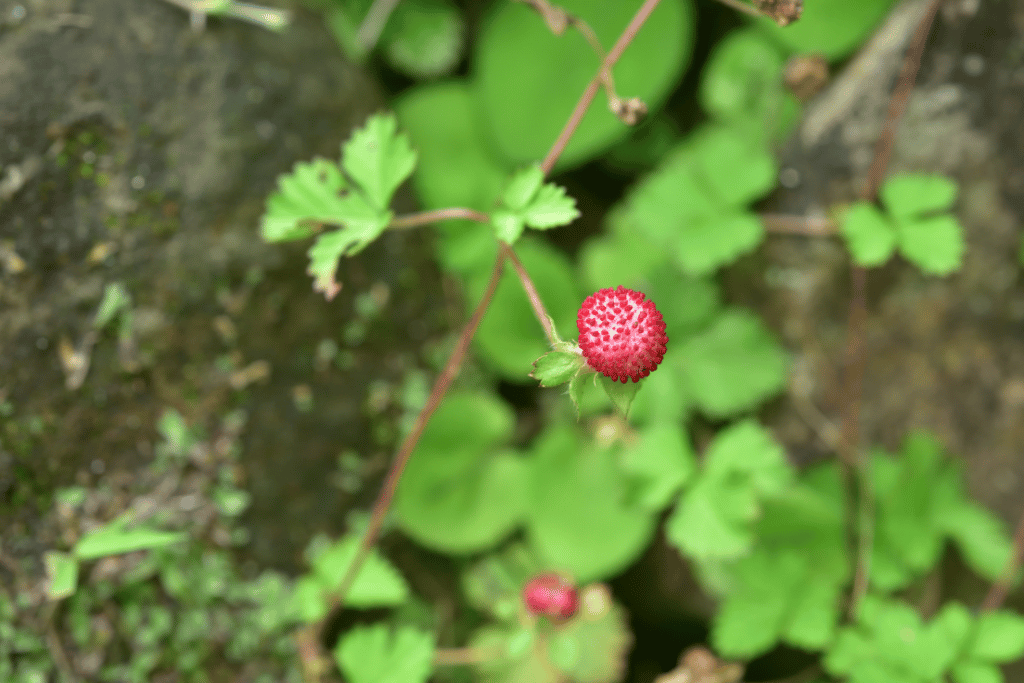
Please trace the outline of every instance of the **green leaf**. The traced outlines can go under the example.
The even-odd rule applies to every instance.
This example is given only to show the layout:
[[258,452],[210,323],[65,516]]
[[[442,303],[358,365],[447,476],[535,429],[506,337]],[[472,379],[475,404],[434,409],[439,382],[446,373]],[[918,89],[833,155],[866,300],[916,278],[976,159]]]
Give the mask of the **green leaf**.
[[[398,606],[409,598],[409,588],[403,577],[376,549],[372,549],[362,565],[345,598],[345,605],[359,609]],[[321,590],[322,599],[327,600],[324,592],[329,593],[338,589],[356,557],[362,539],[359,533],[350,533],[322,550],[312,560],[312,572]],[[315,621],[321,614],[310,621]]]
[[434,639],[430,634],[412,627],[401,626],[392,633],[383,623],[371,626],[357,626],[343,636],[334,649],[335,658],[349,683],[426,683],[432,670],[434,651]]
[[[572,28],[560,37],[553,35],[532,9],[520,3],[497,3],[482,23],[474,64],[479,99],[489,132],[500,152],[518,164],[542,158],[568,119],[578,99],[598,68],[599,60],[582,36]],[[686,65],[693,37],[693,10],[689,0],[670,0],[660,3],[614,68],[616,90],[643,99],[653,111],[664,100]],[[628,134],[628,129],[604,106],[589,109],[560,160],[562,167],[576,166]],[[617,0],[565,0],[558,5],[587,22],[606,49],[612,45],[636,13],[637,6]]]
[[565,188],[549,183],[542,186],[533,200],[525,210],[524,215],[527,226],[536,229],[547,229],[567,225],[581,215],[576,208],[575,198],[566,196]]
[[339,257],[357,253],[382,233],[390,220],[390,214],[376,215],[357,195],[350,195],[342,199],[348,213],[346,227],[319,235],[308,253],[310,264],[307,272],[314,277],[314,290],[323,292],[328,300],[332,299],[342,287],[335,280]]
[[78,562],[73,556],[63,552],[49,551],[44,554],[44,563],[46,568],[47,580],[46,590],[47,596],[50,600],[61,600],[74,594],[77,586],[78,570]]
[[717,199],[716,204],[723,207],[742,207],[763,196],[775,186],[777,169],[773,156],[760,144],[753,142],[739,132],[736,128],[719,125],[710,125],[699,131],[691,137],[688,144],[695,171],[700,179],[704,181]]
[[927,214],[951,209],[955,201],[958,188],[954,181],[943,176],[928,174],[901,174],[888,178],[880,189],[880,196],[889,214],[899,221],[906,221]]
[[551,663],[570,677],[574,681],[585,681],[593,683],[616,683],[622,680],[626,665],[626,660],[633,640],[624,610],[613,602],[608,588],[601,584],[593,584],[582,589],[580,595],[581,612],[552,634],[547,647],[547,654]]
[[187,534],[180,532],[167,532],[143,526],[127,529],[124,521],[117,520],[109,523],[84,535],[76,544],[73,551],[73,556],[82,562],[108,556],[162,547],[187,540]]
[[788,360],[784,351],[765,328],[759,317],[742,310],[732,310],[724,313],[703,333],[687,341],[680,350],[677,361],[682,371],[686,390],[707,415],[718,418],[733,415],[750,409],[784,388],[787,380]]
[[1004,683],[1004,678],[998,666],[970,661],[969,661],[954,665],[952,669],[952,678],[955,683]]
[[394,192],[413,171],[416,163],[416,154],[411,147],[408,135],[397,133],[397,122],[394,116],[377,114],[369,118],[363,128],[356,130],[348,141],[343,145],[342,166],[350,178],[359,185],[373,209],[380,213],[386,212]]
[[969,649],[969,657],[989,663],[1010,662],[1019,659],[1024,653],[1024,617],[1006,610],[982,613],[978,618],[972,644]]
[[768,556],[754,555],[743,564],[741,589],[727,595],[716,614],[710,639],[717,652],[729,658],[749,658],[767,651],[777,642],[782,631],[789,603],[789,595],[804,576],[799,566],[791,561],[783,571],[769,562]]
[[758,30],[751,28],[734,30],[717,42],[703,71],[699,91],[701,106],[711,115],[724,120],[744,131],[749,131],[756,137],[776,138],[789,128],[798,114],[799,106],[794,97],[783,87],[782,72],[785,60],[779,49]]
[[800,586],[794,595],[788,622],[785,626],[782,636],[786,642],[806,650],[817,650],[824,649],[834,636],[835,629],[840,617],[840,608],[843,586],[827,579],[823,580],[811,574],[807,583]]
[[468,646],[480,652],[495,652],[499,655],[485,660],[476,667],[475,673],[483,683],[559,683],[564,680],[564,675],[556,668],[550,662],[545,648],[538,645],[536,636],[532,629],[515,626],[500,626],[485,625],[474,633]]
[[519,214],[505,210],[496,210],[491,215],[491,221],[497,238],[507,244],[512,245],[516,243],[522,234],[525,228],[525,219]]
[[938,509],[937,524],[953,539],[968,565],[978,574],[990,580],[995,580],[1000,577],[1007,566],[1012,552],[1012,545],[1003,521],[987,509],[963,500],[960,504],[943,506]]
[[[510,266],[503,275],[489,309],[479,327],[474,343],[482,358],[503,376],[517,382],[525,381],[535,360],[546,353],[550,347],[519,279]],[[534,238],[524,238],[516,246],[516,252],[530,276],[557,329],[575,329],[577,309],[583,297],[579,292],[571,265],[563,253],[546,243]],[[481,299],[489,273],[482,273],[468,283],[469,301],[473,306]]]
[[757,217],[749,213],[722,213],[716,219],[696,220],[682,227],[674,254],[677,264],[688,274],[697,276],[712,274],[715,269],[733,262],[741,256],[754,250],[763,241],[764,231],[763,225]]
[[543,171],[537,163],[518,172],[511,178],[502,195],[504,205],[516,212],[522,212],[533,200],[540,188],[544,177]]
[[799,20],[785,27],[778,26],[773,20],[765,18],[757,21],[757,26],[790,51],[803,54],[820,52],[832,61],[842,58],[863,44],[870,32],[885,16],[895,0],[861,0],[855,3],[844,0],[815,0],[815,3],[805,3],[803,12]]
[[551,387],[560,385],[570,381],[579,371],[586,362],[578,352],[564,351],[552,351],[539,358],[534,364],[534,369],[530,376],[540,381],[541,387]]
[[965,245],[961,226],[954,216],[947,215],[898,224],[899,245],[900,253],[908,260],[928,274],[944,276],[959,270],[962,264]]
[[647,276],[658,264],[666,261],[666,254],[652,247],[641,235],[620,235],[606,232],[585,242],[579,255],[578,260],[581,273],[589,291],[621,285],[635,290],[643,283]]
[[103,298],[99,306],[93,322],[93,329],[102,330],[123,310],[131,306],[131,298],[123,285],[117,282],[107,284],[104,290]]
[[[699,560],[726,560],[741,557],[749,551],[754,540],[752,531],[742,518],[723,504],[720,495],[723,491],[723,486],[706,478],[702,478],[685,493],[666,523],[666,534],[670,542],[682,551],[686,556]],[[744,490],[750,491],[748,484]]]
[[347,186],[336,163],[321,158],[317,158],[309,162],[296,163],[291,173],[281,175],[278,179],[278,189],[268,197],[265,212],[261,222],[262,237],[265,241],[272,242],[302,239],[313,234],[313,228],[308,224],[314,222],[336,224],[344,223],[347,212],[347,207],[340,194]]
[[515,528],[523,519],[528,497],[528,470],[526,462],[517,454],[498,449],[511,435],[513,417],[509,407],[489,394],[465,392],[450,394],[436,412],[406,468],[396,494],[394,512],[400,527],[413,538],[428,548],[452,554],[475,552],[494,545]]
[[384,48],[383,53],[390,66],[415,78],[434,78],[451,72],[457,64],[461,56],[465,34],[465,23],[457,7],[446,0],[406,0],[397,5],[381,38]]
[[656,519],[652,513],[631,503],[627,496],[627,482],[617,465],[616,451],[581,443],[572,429],[567,427],[551,427],[540,436],[532,454],[532,499],[527,510],[529,540],[547,566],[569,572],[581,583],[614,575],[623,569],[639,555],[650,540]]
[[622,456],[621,466],[624,471],[635,477],[637,490],[634,494],[638,504],[643,508],[654,511],[663,509],[677,493],[696,473],[696,457],[686,435],[678,424],[656,424],[642,431],[638,442],[626,449]]
[[734,424],[718,433],[705,455],[704,470],[708,477],[723,481],[729,479],[735,474],[747,475],[758,493],[766,495],[778,494],[789,486],[794,476],[793,468],[786,460],[784,451],[767,430],[754,421],[748,419]]
[[851,205],[844,218],[841,230],[854,261],[859,265],[866,267],[874,267],[885,263],[892,255],[896,246],[896,230],[873,204],[866,202],[857,202]]

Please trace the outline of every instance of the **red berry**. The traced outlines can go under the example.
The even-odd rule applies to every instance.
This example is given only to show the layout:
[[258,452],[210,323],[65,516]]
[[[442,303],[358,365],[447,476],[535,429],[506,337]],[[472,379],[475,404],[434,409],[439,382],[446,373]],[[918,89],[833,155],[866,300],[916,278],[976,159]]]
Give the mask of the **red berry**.
[[523,598],[527,607],[532,613],[558,619],[565,619],[572,616],[578,608],[578,594],[572,583],[555,573],[545,573],[534,577],[526,585],[523,590]]
[[650,374],[662,361],[668,340],[664,320],[652,301],[646,299],[645,294],[620,286],[616,289],[602,289],[586,298],[578,311],[577,324],[580,333],[579,346],[590,367],[608,377],[626,383],[629,378],[636,382]]

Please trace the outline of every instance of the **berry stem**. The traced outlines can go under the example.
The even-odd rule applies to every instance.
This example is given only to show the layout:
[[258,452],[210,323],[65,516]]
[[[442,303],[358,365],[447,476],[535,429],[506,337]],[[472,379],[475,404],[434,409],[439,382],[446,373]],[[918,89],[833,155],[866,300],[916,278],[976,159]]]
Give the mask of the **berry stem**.
[[502,251],[512,263],[536,316],[542,327],[549,342],[553,347],[557,340],[556,335],[551,323],[551,319],[528,273],[512,248],[500,241]]
[[389,229],[408,229],[450,219],[466,219],[485,224],[490,223],[490,216],[483,212],[468,208],[460,207],[446,208],[426,211],[395,217],[389,225]]

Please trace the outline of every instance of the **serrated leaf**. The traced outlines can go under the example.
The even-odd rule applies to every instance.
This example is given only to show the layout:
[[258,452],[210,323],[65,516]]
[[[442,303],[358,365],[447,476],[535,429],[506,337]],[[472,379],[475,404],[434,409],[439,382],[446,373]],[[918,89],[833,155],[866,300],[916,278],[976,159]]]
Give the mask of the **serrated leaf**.
[[71,554],[55,551],[49,551],[44,554],[44,561],[47,577],[46,589],[47,597],[51,600],[59,600],[69,597],[74,594],[77,586],[78,570],[78,562]]
[[343,223],[347,214],[347,210],[341,196],[345,183],[337,164],[322,158],[316,158],[309,162],[297,162],[291,172],[278,177],[278,189],[268,197],[265,211],[261,221],[261,233],[264,241],[273,242],[302,239],[314,234],[310,222],[337,224]]
[[751,528],[721,505],[719,495],[722,488],[706,479],[699,479],[696,484],[686,491],[666,523],[666,534],[668,539],[687,556],[700,560],[735,559],[750,551],[754,538]]
[[431,674],[434,652],[434,639],[430,634],[412,627],[402,626],[392,633],[388,627],[382,624],[371,626],[358,626],[344,635],[334,649],[334,655],[348,683],[425,683]]
[[534,364],[534,369],[530,376],[539,381],[542,387],[548,387],[557,386],[570,381],[582,367],[585,361],[579,353],[563,351],[552,351],[539,358]]
[[566,189],[552,183],[548,183],[542,186],[524,211],[524,218],[528,226],[535,229],[547,229],[569,224],[580,215],[574,198],[566,196]]
[[784,352],[757,316],[742,310],[732,310],[724,313],[705,331],[687,341],[680,349],[677,361],[684,377],[686,389],[704,413],[716,418],[730,416],[750,409],[784,388],[787,380],[788,360]]
[[999,578],[1007,566],[1012,552],[1012,545],[1003,521],[987,509],[964,500],[958,505],[939,508],[937,522],[945,532],[951,536],[968,565],[981,576],[994,581]]
[[784,571],[772,564],[766,555],[754,555],[744,561],[741,571],[742,576],[739,589],[727,595],[716,614],[711,634],[711,640],[716,650],[724,656],[732,658],[749,658],[767,651],[777,642],[782,632],[789,604],[789,597],[800,580],[804,577],[798,564],[787,562]]
[[381,38],[384,55],[389,64],[398,70],[417,78],[434,78],[450,72],[457,64],[461,56],[465,33],[465,23],[459,10],[447,0],[406,0],[397,5]]
[[396,188],[414,171],[417,158],[407,136],[397,132],[397,121],[393,115],[378,114],[369,118],[364,127],[355,131],[350,139],[343,145],[342,166],[349,177],[359,185],[370,205],[378,213],[386,212]]
[[947,215],[930,218],[899,223],[898,228],[899,250],[904,257],[923,271],[930,274],[941,276],[949,275],[961,268],[965,247],[961,226],[954,216]]
[[487,394],[458,392],[448,396],[434,415],[406,468],[396,493],[394,511],[400,527],[414,539],[431,549],[454,554],[475,552],[496,544],[522,521],[528,500],[528,469],[525,460],[515,453],[499,448],[511,435],[513,420],[511,411],[504,403]]
[[866,267],[875,267],[887,261],[892,255],[896,246],[896,230],[873,204],[866,202],[857,202],[850,206],[843,220],[841,230],[854,261],[859,265]]
[[885,181],[880,189],[879,194],[889,214],[899,221],[903,221],[920,217],[925,214],[949,210],[954,205],[958,187],[952,179],[932,174],[902,174],[893,176]]
[[544,174],[539,165],[535,164],[517,172],[509,181],[502,195],[502,201],[505,206],[516,212],[521,212],[527,208],[537,194],[543,181]]
[[[406,601],[409,595],[409,587],[400,573],[375,549],[371,549],[345,597],[345,605],[359,609],[396,606]],[[349,534],[321,551],[312,561],[312,572],[322,592],[328,593],[339,588],[357,554],[362,539],[359,534]],[[321,596],[326,600],[326,593]]]
[[570,572],[581,583],[614,575],[636,558],[650,540],[655,524],[654,514],[634,504],[627,498],[627,482],[618,467],[614,449],[602,449],[593,444],[582,444],[570,427],[552,427],[539,438],[532,455],[532,498],[527,510],[528,534],[531,544],[549,567]]
[[1017,660],[1024,654],[1024,617],[1006,610],[982,613],[978,618],[972,644],[969,649],[969,657],[989,663],[1002,663]]
[[82,561],[86,561],[108,556],[162,547],[187,540],[187,534],[180,532],[167,532],[143,526],[126,529],[123,521],[113,521],[84,535],[75,545],[73,552],[74,557]]

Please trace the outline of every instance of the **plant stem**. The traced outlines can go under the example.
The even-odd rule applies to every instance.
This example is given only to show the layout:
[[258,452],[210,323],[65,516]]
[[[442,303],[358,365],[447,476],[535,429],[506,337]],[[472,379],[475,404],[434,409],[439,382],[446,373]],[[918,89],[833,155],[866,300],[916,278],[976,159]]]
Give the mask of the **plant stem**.
[[[849,311],[843,394],[844,403],[841,441],[838,455],[845,468],[858,470],[859,477],[846,476],[848,482],[855,479],[862,489],[871,489],[870,465],[859,452],[860,406],[866,358],[864,337],[867,314],[867,269],[854,265],[851,269],[851,285],[852,291]],[[876,145],[874,155],[861,196],[864,201],[875,201],[890,161],[897,127],[907,107],[920,66],[922,54],[941,0],[933,0],[920,21],[904,59],[899,79],[892,93],[883,127]],[[873,526],[873,491],[861,490],[859,494],[862,502],[857,515],[859,529],[857,534],[858,558],[850,609],[853,614],[869,587],[869,565],[873,533],[867,526]],[[865,499],[871,503],[871,509],[864,509]]]
[[375,47],[388,20],[400,0],[375,0],[363,20],[357,32],[356,42],[366,53]]
[[661,0],[645,0],[643,4],[602,62],[597,74],[593,77],[581,96],[569,119],[540,166],[545,175],[549,174],[575,132],[605,79],[605,75],[618,60],[657,6]]
[[370,522],[363,535],[359,550],[332,599],[334,604],[343,604],[346,595],[379,534],[402,473],[430,418],[441,402],[446,392],[458,374],[463,359],[468,351],[469,345],[492,299],[503,272],[506,252],[500,251],[496,260],[487,289],[461,334],[457,344],[443,371],[435,382],[428,400],[418,416],[412,429],[403,442],[391,465],[380,493],[373,507]]
[[483,212],[468,208],[460,207],[449,208],[426,211],[396,217],[390,222],[389,229],[407,229],[421,226],[445,220],[456,219],[466,219],[485,224],[490,223],[490,216]]
[[811,237],[838,235],[838,228],[833,222],[825,218],[821,218],[767,213],[759,216],[766,231],[773,234],[806,236]]
[[990,588],[982,604],[981,611],[991,611],[1001,607],[1009,592],[1014,579],[1024,560],[1024,515],[1023,513],[1017,525],[1014,537],[1011,555],[1001,576]]
[[551,318],[547,312],[539,295],[528,273],[512,248],[501,241],[499,246],[512,263],[531,304],[535,315],[542,326],[549,343],[553,346],[557,340],[557,336],[551,322]]
[[501,657],[502,653],[498,650],[491,648],[462,647],[464,648],[436,648],[434,658],[434,664],[440,666],[473,665],[492,661]]

